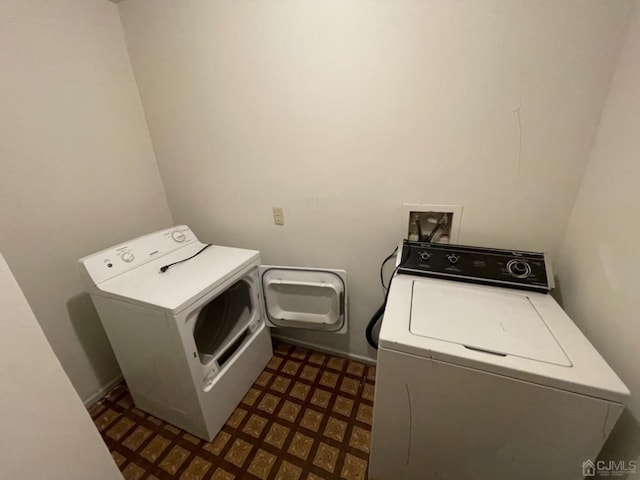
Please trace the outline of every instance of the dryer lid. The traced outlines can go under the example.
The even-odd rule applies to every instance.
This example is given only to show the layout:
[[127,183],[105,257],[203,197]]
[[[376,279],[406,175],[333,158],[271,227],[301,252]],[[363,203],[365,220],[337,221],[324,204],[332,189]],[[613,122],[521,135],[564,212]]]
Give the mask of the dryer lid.
[[515,356],[531,360],[567,367],[572,365],[570,361],[547,324],[525,292],[516,292],[512,293],[482,289],[461,289],[443,282],[437,286],[414,282],[410,318],[410,332],[415,335],[461,345],[468,349],[503,356]]

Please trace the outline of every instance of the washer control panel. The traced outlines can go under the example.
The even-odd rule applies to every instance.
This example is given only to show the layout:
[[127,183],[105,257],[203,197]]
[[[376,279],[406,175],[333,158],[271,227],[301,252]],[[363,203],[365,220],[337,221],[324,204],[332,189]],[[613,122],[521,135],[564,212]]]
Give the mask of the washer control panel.
[[553,278],[549,263],[545,253],[508,250],[448,244],[417,242],[404,240],[399,257],[398,272],[446,279],[544,292],[550,291],[553,287]]

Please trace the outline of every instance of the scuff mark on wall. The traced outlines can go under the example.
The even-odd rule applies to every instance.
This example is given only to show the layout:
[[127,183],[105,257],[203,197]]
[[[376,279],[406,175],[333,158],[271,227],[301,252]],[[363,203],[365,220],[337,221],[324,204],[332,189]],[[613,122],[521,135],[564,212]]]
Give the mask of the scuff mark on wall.
[[618,290],[620,286],[620,282],[618,280],[619,275],[617,274],[618,268],[617,270],[618,257],[612,248],[607,244],[602,244],[598,245],[598,249],[600,264],[608,285],[611,290]]
[[519,187],[520,175],[521,171],[522,151],[522,141],[523,137],[522,133],[521,110],[522,103],[520,98],[517,106],[512,112],[516,115],[518,130],[518,143],[517,162],[517,166],[516,181],[515,185],[516,191]]

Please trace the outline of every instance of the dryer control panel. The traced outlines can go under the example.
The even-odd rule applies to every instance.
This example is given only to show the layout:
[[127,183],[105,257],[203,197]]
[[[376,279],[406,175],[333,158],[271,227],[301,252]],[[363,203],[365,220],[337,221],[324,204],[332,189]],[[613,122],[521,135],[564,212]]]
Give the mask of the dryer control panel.
[[135,268],[180,249],[190,244],[198,241],[193,232],[186,225],[180,225],[140,237],[80,259],[81,272],[92,285],[96,285]]
[[553,288],[553,276],[548,259],[544,253],[498,249],[470,246],[420,242],[404,240],[399,257],[398,272],[467,282],[537,291],[546,293]]

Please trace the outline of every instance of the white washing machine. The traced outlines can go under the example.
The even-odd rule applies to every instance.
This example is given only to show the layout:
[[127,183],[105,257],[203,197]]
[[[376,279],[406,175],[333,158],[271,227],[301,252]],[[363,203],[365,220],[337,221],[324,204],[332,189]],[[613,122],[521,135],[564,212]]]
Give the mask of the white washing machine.
[[621,413],[630,392],[548,292],[551,275],[543,254],[457,246],[413,243],[403,245],[401,273],[393,279],[380,334],[369,479],[444,480],[570,480],[583,478],[583,461],[594,460]]
[[81,271],[119,363],[136,406],[199,437],[211,441],[273,355],[268,327],[292,327],[339,333],[348,331],[346,271],[338,270],[262,266],[259,251],[202,244],[187,226],[179,226],[141,237],[80,259]]

